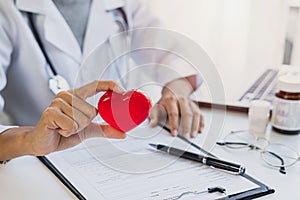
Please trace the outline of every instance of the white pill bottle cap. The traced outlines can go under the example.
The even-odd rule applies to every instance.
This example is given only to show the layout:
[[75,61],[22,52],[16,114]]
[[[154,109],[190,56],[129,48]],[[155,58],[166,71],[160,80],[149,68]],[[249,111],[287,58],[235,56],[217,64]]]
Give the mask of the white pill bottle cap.
[[296,70],[294,70],[284,73],[286,74],[279,75],[278,79],[278,83],[277,86],[280,91],[295,93],[300,93],[300,69]]

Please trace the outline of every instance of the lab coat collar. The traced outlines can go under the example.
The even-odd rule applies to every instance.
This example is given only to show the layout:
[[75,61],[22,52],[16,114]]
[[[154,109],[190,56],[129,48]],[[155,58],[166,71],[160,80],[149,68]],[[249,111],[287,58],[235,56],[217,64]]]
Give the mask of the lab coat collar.
[[44,0],[16,0],[16,6],[19,10],[27,12],[37,13],[38,14],[42,14],[47,13],[44,11],[46,11],[45,7],[47,2]]
[[[45,40],[47,41],[72,58],[80,65],[82,59],[82,55],[80,47],[72,31],[59,11],[56,7],[52,0],[16,0],[16,5],[18,9],[22,11],[35,13],[40,15],[44,15],[44,34]],[[38,30],[39,32],[43,32],[43,31]]]

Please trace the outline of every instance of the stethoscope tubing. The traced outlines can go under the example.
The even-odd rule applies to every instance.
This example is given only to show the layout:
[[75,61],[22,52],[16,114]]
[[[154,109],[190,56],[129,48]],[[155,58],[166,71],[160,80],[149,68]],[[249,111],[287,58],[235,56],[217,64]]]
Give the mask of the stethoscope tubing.
[[[47,64],[52,73],[52,75],[50,75],[49,84],[49,88],[54,94],[55,95],[59,92],[63,90],[67,90],[71,88],[70,87],[67,81],[63,76],[59,75],[50,58],[42,42],[36,27],[34,23],[33,17],[33,13],[28,13],[28,18],[30,27],[35,38],[43,54]],[[119,32],[124,32],[128,30],[128,24],[126,16],[124,12],[121,8],[117,8],[113,13],[115,20],[119,27]],[[122,79],[122,77],[119,78],[123,86],[127,86],[126,85]],[[117,72],[119,76],[121,76],[119,69],[117,69]],[[48,70],[47,71],[49,74]]]

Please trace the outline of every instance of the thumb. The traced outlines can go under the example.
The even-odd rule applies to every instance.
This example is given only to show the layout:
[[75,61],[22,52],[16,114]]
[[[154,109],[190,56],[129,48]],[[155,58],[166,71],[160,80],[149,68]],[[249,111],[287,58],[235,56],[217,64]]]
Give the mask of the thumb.
[[126,134],[114,128],[109,125],[105,125],[94,123],[89,124],[87,127],[76,134],[72,135],[69,137],[61,137],[59,146],[57,147],[55,151],[58,151],[66,149],[74,146],[89,138],[100,137],[112,138],[117,139],[122,139],[126,138]]

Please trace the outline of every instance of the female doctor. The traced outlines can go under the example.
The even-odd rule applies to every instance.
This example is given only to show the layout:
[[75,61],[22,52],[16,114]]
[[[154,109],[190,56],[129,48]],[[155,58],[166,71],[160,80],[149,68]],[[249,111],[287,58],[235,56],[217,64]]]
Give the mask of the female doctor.
[[[82,61],[96,45],[104,42],[112,34],[118,32],[114,16],[115,11],[122,11],[120,15],[124,18],[130,29],[145,27],[160,26],[159,21],[148,13],[147,7],[139,0],[18,0],[0,1],[0,107],[1,111],[5,110],[12,118],[17,126],[10,126],[0,125],[0,161],[8,160],[23,155],[33,155],[38,156],[65,149],[80,143],[82,138],[98,137],[119,138],[125,138],[124,134],[108,125],[98,124],[91,121],[97,116],[97,109],[85,100],[101,91],[112,90],[118,93],[123,93],[124,89],[114,81],[100,80],[93,80],[89,83],[76,88],[60,92],[55,95],[52,91],[57,89],[57,85],[49,89],[49,79],[54,78],[60,85],[60,77],[64,77],[65,81],[72,87]],[[163,89],[161,98],[153,107],[150,113],[150,123],[155,127],[160,116],[164,113],[168,116],[172,136],[178,135],[179,122],[181,119],[183,130],[182,134],[186,137],[194,137],[203,129],[203,118],[199,109],[188,97],[198,86],[198,76],[193,72],[184,69],[183,78],[177,78],[167,83]]]

